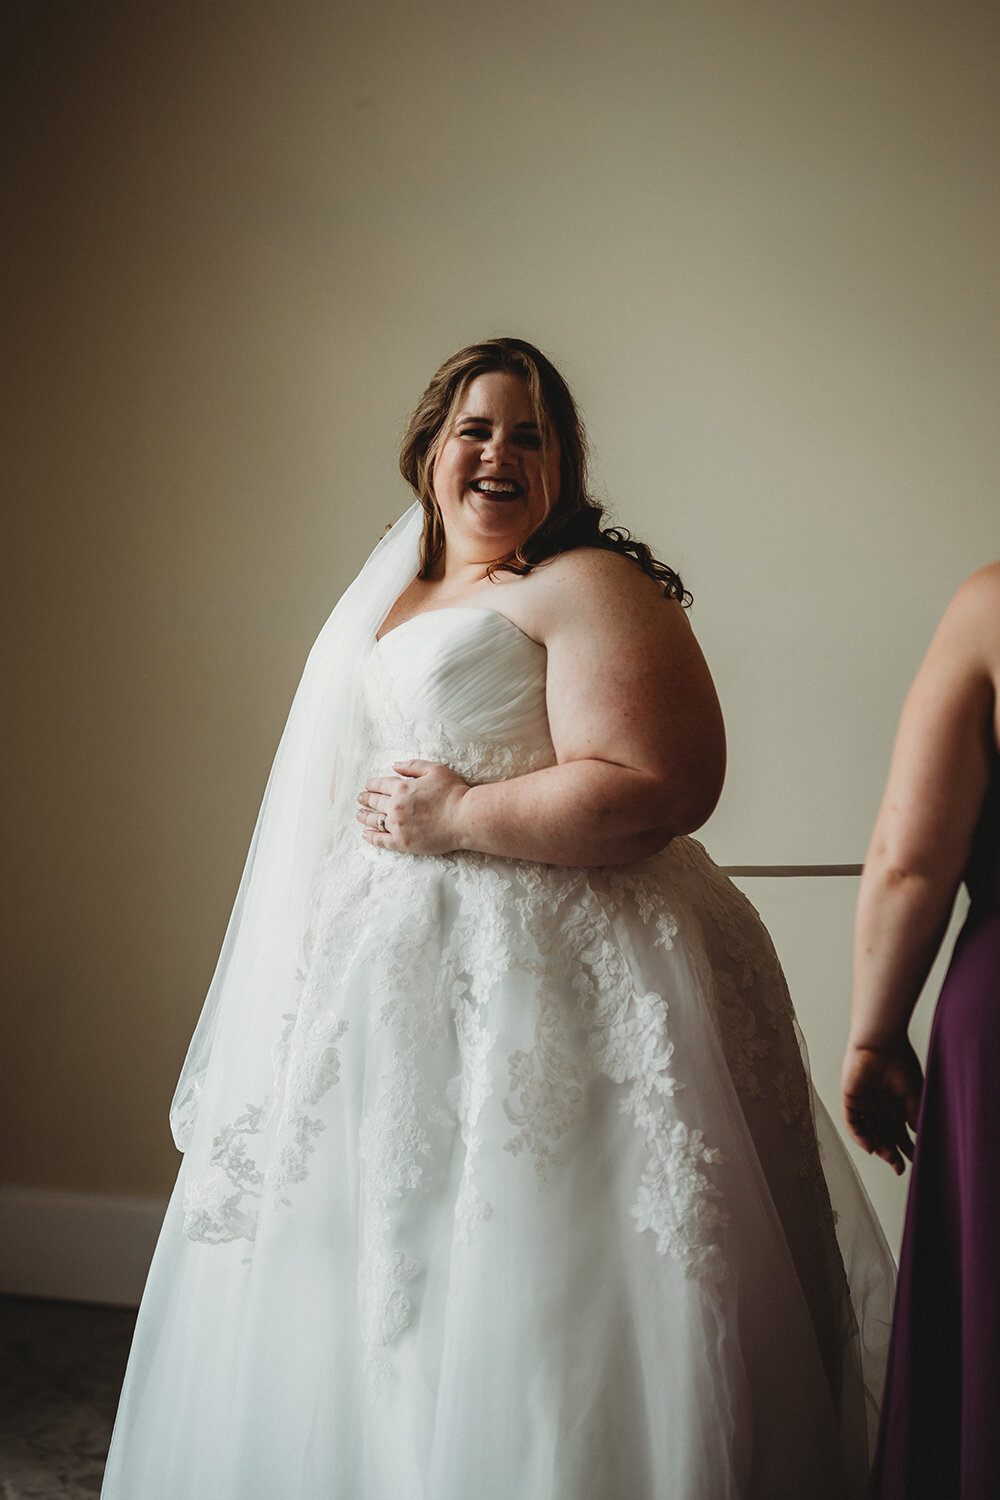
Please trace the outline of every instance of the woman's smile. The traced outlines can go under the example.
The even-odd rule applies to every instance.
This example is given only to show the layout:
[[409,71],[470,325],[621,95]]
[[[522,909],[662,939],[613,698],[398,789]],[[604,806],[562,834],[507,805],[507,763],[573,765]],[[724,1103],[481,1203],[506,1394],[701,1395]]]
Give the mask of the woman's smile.
[[538,528],[559,496],[560,450],[556,437],[542,433],[526,382],[509,372],[495,371],[482,374],[468,384],[447,424],[433,467],[433,487],[445,532],[447,561],[491,563],[511,554]]
[[523,492],[523,487],[515,481],[486,478],[473,481],[470,488],[477,493],[498,499],[518,498]]

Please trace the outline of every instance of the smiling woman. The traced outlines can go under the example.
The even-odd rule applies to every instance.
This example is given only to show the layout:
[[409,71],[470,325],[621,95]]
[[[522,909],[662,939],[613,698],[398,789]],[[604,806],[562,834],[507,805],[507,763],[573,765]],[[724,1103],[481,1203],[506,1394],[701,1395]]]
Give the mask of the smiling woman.
[[605,526],[602,508],[589,496],[587,484],[587,443],[576,404],[561,374],[543,353],[520,339],[493,339],[458,351],[434,375],[410,420],[400,453],[400,469],[424,508],[425,527],[421,545],[421,577],[426,575],[442,549],[444,540],[433,480],[434,465],[470,385],[483,375],[506,374],[517,378],[529,405],[528,427],[535,426],[542,449],[554,443],[558,454],[558,485],[553,488],[551,471],[542,470],[547,502],[544,515],[534,531],[529,532],[510,556],[496,559],[493,568],[520,572],[554,554],[581,545],[619,551],[634,558],[642,569],[662,582],[666,594],[689,604],[690,598],[674,571],[654,558],[647,546],[620,529]]
[[[820,1161],[810,1087],[781,970],[756,913],[690,837],[720,795],[725,751],[721,711],[674,572],[604,518],[587,494],[584,437],[566,384],[541,353],[519,340],[492,340],[459,352],[435,375],[409,426],[400,463],[419,500],[380,545],[334,612],[311,655],[278,754],[222,958],[176,1097],[172,1121],[185,1158],[144,1298],[103,1495],[115,1500],[663,1500],[861,1497],[869,1468],[866,1407],[879,1383],[891,1280],[889,1256],[831,1130],[823,1148],[842,1185],[837,1222]],[[851,1245],[849,1284],[836,1233]]]

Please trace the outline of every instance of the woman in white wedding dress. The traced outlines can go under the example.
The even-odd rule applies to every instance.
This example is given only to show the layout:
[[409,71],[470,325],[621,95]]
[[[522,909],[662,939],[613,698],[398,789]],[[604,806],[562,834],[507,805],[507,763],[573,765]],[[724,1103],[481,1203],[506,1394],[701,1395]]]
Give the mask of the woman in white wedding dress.
[[505,338],[460,351],[436,374],[409,426],[401,464],[419,502],[389,533],[330,619],[309,660],[276,760],[217,974],[175,1098],[174,1126],[185,1156],[145,1293],[103,1491],[105,1500],[833,1500],[863,1495],[892,1280],[885,1244],[831,1132],[824,1165],[841,1190],[836,1228],[790,1002],[771,944],[754,911],[688,834],[708,816],[721,788],[725,741],[715,691],[684,614],[681,581],[624,533],[606,530],[586,494],[582,432],[563,379],[533,346]]

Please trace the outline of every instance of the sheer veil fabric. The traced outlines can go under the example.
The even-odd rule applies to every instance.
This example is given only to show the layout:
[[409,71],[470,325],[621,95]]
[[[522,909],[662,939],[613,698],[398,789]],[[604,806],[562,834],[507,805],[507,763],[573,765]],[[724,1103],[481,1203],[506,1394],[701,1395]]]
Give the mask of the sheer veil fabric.
[[811,1088],[781,967],[756,913],[695,840],[679,837],[649,861],[607,869],[571,869],[470,853],[418,858],[373,847],[358,836],[354,798],[365,779],[410,756],[448,763],[469,781],[503,780],[555,762],[545,705],[545,649],[491,609],[449,608],[422,614],[375,641],[385,614],[416,572],[422,513],[414,506],[382,541],[323,629],[309,658],[272,771],[217,972],[177,1090],[171,1121],[185,1157],[147,1284],[105,1479],[104,1500],[664,1500],[861,1500],[891,1307],[892,1263],[852,1166]]
[[219,961],[175,1091],[169,1115],[176,1145],[191,1158],[211,1149],[212,1123],[199,1134],[197,1124],[211,1054],[220,1023],[247,1032],[283,1013],[275,1007],[294,992],[313,881],[331,817],[340,823],[353,819],[359,785],[362,664],[375,647],[377,632],[393,604],[418,571],[422,509],[415,503],[386,533],[330,615],[310,651],[271,770]]

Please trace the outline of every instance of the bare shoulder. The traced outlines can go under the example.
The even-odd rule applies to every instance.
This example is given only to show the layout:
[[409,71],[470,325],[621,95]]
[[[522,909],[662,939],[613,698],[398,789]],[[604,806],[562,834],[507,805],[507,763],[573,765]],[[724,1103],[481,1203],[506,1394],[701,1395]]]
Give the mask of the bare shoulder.
[[539,580],[549,579],[550,586],[562,588],[585,586],[594,591],[622,592],[649,589],[653,596],[662,596],[662,587],[630,557],[609,548],[593,546],[580,546],[554,556],[535,572]]
[[935,642],[941,652],[953,658],[962,658],[971,666],[983,666],[995,679],[1000,673],[1000,562],[994,562],[978,570],[965,580],[952,599],[943,617]]
[[979,752],[988,739],[1000,744],[1000,565],[996,562],[975,572],[960,586],[945,611],[906,699],[898,738],[905,756],[923,764],[954,766],[963,754],[976,758],[977,776],[981,769]]
[[613,621],[623,627],[634,626],[644,620],[654,619],[658,624],[686,622],[686,618],[679,605],[666,599],[662,585],[647,574],[629,556],[597,547],[578,547],[554,557],[532,573],[532,609],[541,639],[567,629]]
[[989,780],[994,752],[1000,738],[1000,563],[979,570],[961,585],[945,610],[923,662],[909,690],[902,714],[880,824],[900,868],[919,868],[946,877],[946,883],[957,884]]
[[952,599],[949,609],[970,616],[981,613],[988,616],[1000,610],[1000,560],[980,568],[964,581]]
[[970,613],[979,617],[988,623],[996,623],[1000,618],[1000,560],[978,570],[965,581],[955,596],[955,604],[960,602]]

